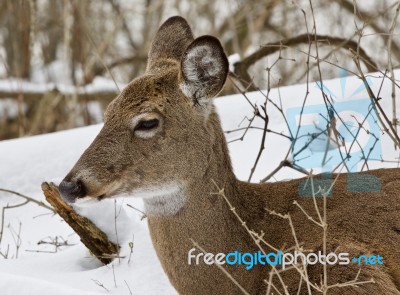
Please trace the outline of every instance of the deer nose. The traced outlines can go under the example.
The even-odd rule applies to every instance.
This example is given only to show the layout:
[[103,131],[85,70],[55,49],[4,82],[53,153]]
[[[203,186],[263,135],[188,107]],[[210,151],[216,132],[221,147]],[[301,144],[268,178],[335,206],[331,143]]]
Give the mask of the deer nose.
[[70,203],[75,203],[76,199],[84,197],[86,195],[86,191],[84,186],[82,182],[79,180],[75,182],[71,182],[64,180],[60,183],[59,188],[59,190],[63,199]]

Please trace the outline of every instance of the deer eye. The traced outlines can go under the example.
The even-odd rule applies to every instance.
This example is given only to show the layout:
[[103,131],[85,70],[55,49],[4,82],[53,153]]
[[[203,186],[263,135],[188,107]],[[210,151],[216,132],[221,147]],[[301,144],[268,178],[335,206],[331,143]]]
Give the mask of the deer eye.
[[159,126],[159,120],[157,119],[152,119],[148,120],[144,120],[138,123],[139,124],[135,127],[135,131],[137,130],[141,131],[150,130]]
[[163,117],[159,113],[153,112],[149,112],[140,114],[134,116],[131,120],[130,130],[132,130],[136,138],[148,139],[151,138],[155,135],[162,130],[163,122],[164,122]]

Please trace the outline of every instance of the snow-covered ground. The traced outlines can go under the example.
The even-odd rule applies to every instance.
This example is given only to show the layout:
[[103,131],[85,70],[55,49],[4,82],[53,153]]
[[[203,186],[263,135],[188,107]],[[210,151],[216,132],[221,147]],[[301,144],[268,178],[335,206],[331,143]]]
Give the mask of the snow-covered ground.
[[[4,232],[0,246],[1,253],[8,253],[8,259],[0,259],[0,295],[37,294],[134,294],[176,294],[159,264],[149,236],[146,219],[141,220],[141,214],[126,205],[130,204],[139,209],[143,208],[141,200],[124,197],[115,204],[113,200],[106,200],[80,209],[94,217],[96,223],[105,230],[115,239],[114,219],[115,205],[119,214],[117,220],[118,241],[122,244],[122,258],[105,267],[90,255],[77,236],[59,216],[50,214],[48,210],[31,203],[21,207],[4,211]],[[0,188],[14,190],[40,200],[44,200],[40,187],[43,181],[58,181],[63,178],[99,131],[102,125],[88,127],[51,134],[0,142]],[[345,123],[337,122],[339,131],[346,125],[352,130],[358,126],[352,120],[362,120],[366,115],[362,106],[369,100],[361,81],[354,77],[324,81],[324,90],[336,102]],[[262,130],[250,129],[242,141],[233,141],[229,146],[236,176],[246,180],[259,150]],[[247,126],[248,122],[244,117],[251,118],[254,110],[241,94],[216,99],[215,103],[221,118],[224,130],[232,130]],[[268,133],[266,139],[266,147],[252,180],[256,182],[266,176],[285,158],[290,146],[290,140],[279,135]],[[271,90],[268,97],[283,108],[291,127],[299,124],[298,109],[302,104],[307,89],[306,84]],[[316,83],[309,83],[310,92],[301,124],[317,130],[326,123],[321,115],[325,112],[321,92]],[[376,153],[371,154],[370,168],[398,166],[398,154],[388,136],[378,129],[375,135],[379,140],[375,145]],[[269,128],[278,133],[288,134],[288,128],[281,114],[272,104],[268,102]],[[391,115],[391,84],[385,78],[380,95],[380,101],[387,113]],[[353,147],[351,154],[357,159],[361,147],[368,148],[371,143],[371,134],[360,134],[359,146]],[[13,195],[0,192],[0,206],[20,204],[23,200]],[[284,168],[271,180],[282,180],[302,176],[290,168]],[[373,92],[378,93],[382,81],[380,73],[369,77]],[[67,241],[69,246],[59,247],[56,253],[47,253],[55,250],[54,246],[37,242],[54,240],[57,236],[59,242]],[[248,98],[257,105],[262,105],[265,99],[261,92],[248,93]],[[319,154],[327,141],[322,140],[310,146],[307,153]],[[240,138],[245,130],[227,133],[228,142]],[[317,171],[322,171],[311,161],[301,163]],[[373,131],[376,118],[366,121],[365,125]],[[362,161],[352,163],[351,171],[361,169]],[[263,126],[263,122],[256,118],[254,126]]]

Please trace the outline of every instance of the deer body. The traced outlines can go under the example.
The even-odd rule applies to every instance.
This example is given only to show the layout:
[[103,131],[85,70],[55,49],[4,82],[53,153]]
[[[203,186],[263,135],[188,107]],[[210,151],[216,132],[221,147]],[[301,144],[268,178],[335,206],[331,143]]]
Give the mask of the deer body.
[[[328,294],[399,294],[400,272],[399,246],[400,236],[396,229],[399,224],[399,206],[393,205],[400,202],[398,191],[400,183],[398,177],[400,169],[388,169],[368,172],[379,177],[384,184],[380,193],[346,193],[346,175],[340,176],[334,188],[333,197],[328,200],[329,252],[347,252],[353,255],[378,253],[385,258],[385,267],[375,265],[363,266],[359,279],[364,282],[373,278],[377,282],[353,289],[332,288]],[[187,251],[193,247],[190,237],[210,253],[228,253],[234,250],[242,252],[256,252],[258,248],[222,198],[210,198],[210,192],[214,191],[211,181],[201,194],[197,196],[198,202],[193,201],[176,216],[170,217],[159,217],[149,216],[149,225],[153,242],[159,257],[174,286],[182,294],[243,294],[216,266],[178,264],[177,261],[187,261]],[[297,237],[305,249],[313,249],[313,252],[322,251],[322,233],[320,228],[310,222],[302,212],[292,202],[296,201],[316,219],[315,208],[311,198],[300,198],[298,191],[301,180],[262,185],[251,184],[235,181],[224,187],[225,193],[237,211],[247,223],[249,227],[259,233],[263,231],[266,240],[274,244],[278,248],[294,246],[295,242],[288,222],[279,217],[269,215],[264,208],[284,214],[290,213],[295,227]],[[270,269],[263,267],[248,271],[234,267],[228,268],[231,275],[251,294],[265,294],[266,284],[262,280],[267,278]],[[329,282],[333,284],[354,279],[360,266],[334,266],[329,268]],[[283,280],[288,286],[289,294],[296,294],[300,277],[297,271],[289,271],[283,274]],[[315,283],[319,283],[322,269],[316,266],[309,266],[308,273]],[[274,280],[275,285],[283,292],[279,282]],[[177,252],[177,245],[186,250]],[[309,294],[303,285],[302,294]]]
[[[298,240],[303,248],[315,251],[323,249],[321,228],[313,224],[292,201],[296,201],[315,218],[315,206],[312,198],[300,197],[298,190],[301,180],[268,184],[251,184],[237,180],[232,170],[227,146],[221,126],[211,100],[222,88],[228,72],[228,62],[220,44],[214,37],[206,36],[194,39],[185,19],[174,17],[165,22],[158,31],[149,54],[148,68],[145,75],[132,81],[106,110],[104,127],[60,185],[60,190],[64,198],[72,202],[77,198],[88,196],[101,199],[124,193],[143,198],[148,217],[148,222],[152,240],[162,265],[172,284],[180,294],[243,294],[238,286],[214,265],[188,265],[188,251],[193,247],[193,241],[211,253],[256,252],[260,249],[224,199],[215,193],[218,187],[223,188],[226,197],[249,228],[258,233],[264,232],[264,239],[278,249],[288,249],[296,244],[292,230],[287,220],[270,213],[290,214]],[[362,284],[355,287],[329,289],[329,294],[400,294],[400,169],[369,171],[381,180],[382,188],[379,193],[349,193],[346,189],[346,175],[341,175],[334,187],[332,196],[327,199],[328,225],[327,252],[347,252],[353,255],[377,252],[385,258],[384,265],[365,265],[358,277],[360,281],[374,278],[375,283]],[[263,280],[268,280],[271,267],[258,265],[249,271],[243,266],[223,266],[238,284],[250,294],[265,294],[268,286]],[[269,283],[274,294],[278,292],[293,294],[308,294],[306,282],[299,285],[301,278],[295,268],[281,273],[283,282],[275,275]],[[328,280],[330,285],[350,281],[356,277],[359,265],[328,266]],[[310,283],[320,285],[323,269],[317,264],[306,267]],[[322,209],[322,198],[316,204]]]

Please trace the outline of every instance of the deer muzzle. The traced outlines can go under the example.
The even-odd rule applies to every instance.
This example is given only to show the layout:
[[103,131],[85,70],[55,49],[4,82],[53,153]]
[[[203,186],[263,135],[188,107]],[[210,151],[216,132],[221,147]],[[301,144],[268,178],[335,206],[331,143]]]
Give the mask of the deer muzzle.
[[86,193],[86,190],[82,182],[79,180],[75,182],[71,181],[71,182],[64,179],[60,184],[59,186],[59,190],[63,199],[70,203],[75,203],[76,199],[85,197]]

